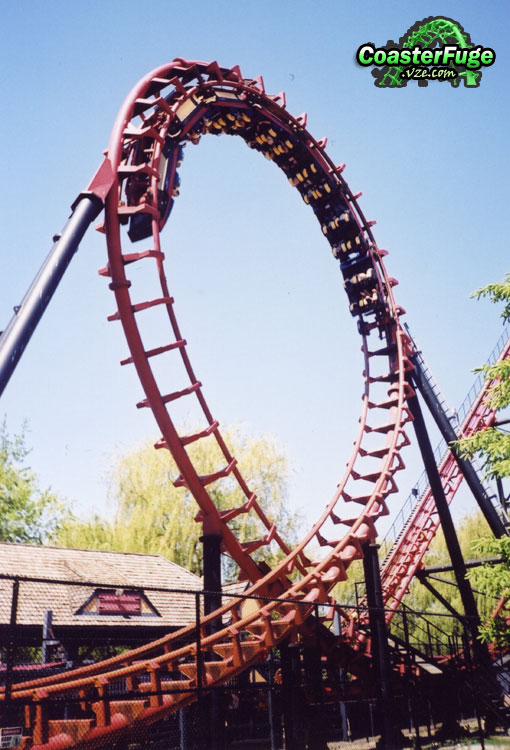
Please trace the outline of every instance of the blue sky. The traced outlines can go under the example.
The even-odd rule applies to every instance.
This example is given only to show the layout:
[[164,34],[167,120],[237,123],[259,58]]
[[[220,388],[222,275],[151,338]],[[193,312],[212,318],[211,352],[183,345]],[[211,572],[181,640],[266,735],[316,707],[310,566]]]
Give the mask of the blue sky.
[[[317,137],[329,136],[328,149],[336,163],[347,162],[345,177],[354,191],[363,190],[362,209],[378,223],[374,230],[380,246],[389,249],[387,268],[401,282],[394,292],[450,404],[459,403],[472,381],[471,370],[486,357],[501,331],[497,308],[468,299],[474,288],[502,277],[509,268],[508,253],[508,7],[502,3],[449,2],[437,3],[316,1],[177,3],[172,0],[72,3],[21,1],[2,7],[0,86],[3,104],[3,272],[0,278],[0,321],[6,324],[50,247],[52,235],[64,224],[74,197],[85,187],[100,161],[117,111],[130,87],[149,70],[177,56],[240,66],[246,76],[263,75],[268,92],[286,91],[288,109],[295,114],[307,110],[309,130]],[[234,139],[204,139],[197,149],[188,147],[181,172],[182,189],[163,239],[176,308],[196,371],[212,410],[222,423],[241,422],[254,432],[274,434],[293,465],[292,502],[313,519],[330,498],[348,457],[357,425],[362,385],[360,351],[338,270],[311,214],[275,167]],[[117,456],[143,439],[158,436],[150,415],[135,409],[141,391],[133,373],[117,364],[127,353],[118,324],[105,322],[114,307],[113,296],[96,270],[105,264],[104,237],[90,230],[4,395],[0,410],[13,432],[28,418],[32,465],[42,481],[75,502],[79,512],[105,509],[106,479]],[[498,58],[475,91],[432,82],[426,89],[376,90],[371,74],[354,63],[355,51],[363,41],[382,45],[401,36],[417,19],[440,14],[459,20],[475,43],[495,48]],[[409,486],[419,465],[410,455]]]

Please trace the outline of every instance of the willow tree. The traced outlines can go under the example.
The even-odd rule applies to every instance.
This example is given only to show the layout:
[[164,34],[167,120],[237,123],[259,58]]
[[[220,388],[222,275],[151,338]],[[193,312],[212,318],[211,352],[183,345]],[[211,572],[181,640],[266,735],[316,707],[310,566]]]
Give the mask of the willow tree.
[[[110,520],[97,514],[89,520],[71,519],[58,531],[56,542],[66,546],[162,555],[197,574],[201,574],[201,524],[195,520],[199,508],[188,489],[181,487],[176,488],[173,483],[179,473],[168,450],[155,450],[152,443],[148,442],[120,458],[112,476],[110,492],[113,506]],[[270,519],[275,522],[284,539],[291,543],[297,539],[300,516],[288,507],[288,462],[272,440],[266,437],[249,437],[235,427],[222,432],[230,450],[238,459],[239,469]],[[200,476],[218,471],[222,457],[216,442],[212,437],[190,445],[189,454]],[[220,510],[232,509],[242,504],[246,499],[235,481],[227,477],[210,488],[213,499]],[[259,538],[263,531],[251,512],[238,516],[228,524],[241,542]],[[261,548],[257,553],[272,565],[278,557],[277,550],[271,546]],[[232,577],[235,567],[229,558],[224,559],[224,570],[226,577]]]

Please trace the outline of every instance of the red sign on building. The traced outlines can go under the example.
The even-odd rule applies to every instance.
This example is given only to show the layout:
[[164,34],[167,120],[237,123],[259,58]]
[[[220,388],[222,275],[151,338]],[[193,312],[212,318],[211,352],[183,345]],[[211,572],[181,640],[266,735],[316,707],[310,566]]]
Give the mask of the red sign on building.
[[127,593],[117,594],[113,592],[111,593],[97,593],[97,610],[98,614],[118,615],[139,615],[141,612],[141,596],[137,593]]

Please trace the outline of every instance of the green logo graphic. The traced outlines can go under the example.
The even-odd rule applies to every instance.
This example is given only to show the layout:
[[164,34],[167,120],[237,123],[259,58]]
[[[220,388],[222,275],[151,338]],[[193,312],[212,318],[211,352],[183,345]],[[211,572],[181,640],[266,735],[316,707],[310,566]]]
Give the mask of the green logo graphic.
[[419,86],[427,86],[429,80],[447,81],[456,88],[463,78],[465,87],[479,87],[482,75],[482,68],[491,66],[496,58],[496,52],[491,48],[473,45],[469,36],[458,22],[445,17],[430,17],[417,22],[396,42],[389,40],[384,47],[376,48],[373,43],[365,43],[358,48],[356,55],[357,62],[363,67],[376,66],[371,72],[375,79],[374,85],[378,87],[405,87],[409,80],[417,80]]

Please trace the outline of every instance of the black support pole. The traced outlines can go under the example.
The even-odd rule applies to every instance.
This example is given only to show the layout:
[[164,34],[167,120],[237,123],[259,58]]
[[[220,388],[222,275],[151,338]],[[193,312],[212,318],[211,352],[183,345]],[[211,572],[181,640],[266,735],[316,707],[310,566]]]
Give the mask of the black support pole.
[[0,395],[2,394],[21,356],[66,270],[86,230],[102,209],[103,203],[101,199],[92,194],[82,194],[74,205],[72,214],[61,234],[54,237],[55,243],[29,289],[24,297],[7,327],[0,336]]
[[372,650],[378,690],[378,709],[381,737],[381,750],[393,750],[397,739],[394,725],[393,708],[393,699],[391,685],[391,668],[389,655],[388,642],[378,556],[379,544],[364,544],[363,549],[363,561],[370,629],[372,644]]
[[411,359],[415,368],[412,374],[413,385],[418,389],[422,396],[443,437],[447,443],[467,483],[486,519],[494,535],[500,537],[506,534],[505,527],[496,509],[492,503],[481,482],[475,469],[470,461],[462,458],[455,444],[458,437],[439,400],[430,384],[422,367],[422,362],[419,355],[415,354]]
[[437,466],[419,402],[418,397],[414,395],[408,399],[408,406],[413,419],[413,423],[431,489],[433,495],[443,531],[446,544],[452,564],[455,578],[466,616],[466,630],[469,634],[478,669],[476,681],[479,695],[483,694],[483,701],[499,701],[501,689],[494,673],[492,660],[487,645],[478,639],[480,620],[474,595],[469,582],[466,577],[467,571]]
[[475,599],[469,582],[466,577],[467,571],[439,473],[419,402],[418,397],[414,395],[408,399],[408,404],[413,420],[413,424],[424,463],[426,472],[444,534],[446,544],[452,564],[456,581],[463,605],[469,628],[475,642],[477,642],[478,628],[480,622]]
[[[475,560],[466,560],[465,565],[466,569],[471,569],[482,565],[504,563],[505,558],[497,556],[492,556],[494,557],[483,558]],[[454,570],[453,566],[449,565],[439,565],[435,566],[427,566],[419,571],[418,575],[428,576],[439,573],[450,572]]]
[[[204,533],[200,540],[203,545],[203,569],[204,591],[206,592],[204,596],[204,612],[207,615],[219,608],[222,602],[221,589],[221,544],[222,538],[220,534],[210,533]],[[219,622],[215,620],[209,628],[211,634],[221,628],[221,620]]]
[[280,663],[282,678],[282,703],[285,738],[284,750],[306,750],[306,741],[304,731],[304,718],[302,700],[301,673],[301,662],[298,644],[290,644],[286,642],[280,645]]
[[[216,533],[210,533],[204,529],[204,533],[200,540],[203,546],[204,611],[205,616],[221,607],[222,602],[221,587],[222,583],[221,568],[221,535]],[[209,736],[203,738],[207,743],[208,750],[222,750],[225,745],[225,703],[222,688],[217,687],[203,703],[208,716]],[[220,630],[222,626],[221,617],[215,619],[208,625],[207,632],[211,634]]]
[[451,560],[458,589],[460,594],[466,617],[467,631],[470,635],[473,651],[476,657],[477,665],[480,669],[479,679],[484,673],[486,677],[485,698],[489,697],[498,700],[500,689],[494,674],[492,660],[487,645],[479,641],[478,636],[480,620],[474,595],[466,575],[467,571],[445,495],[418,399],[416,395],[408,398],[408,404],[421,453],[443,531],[446,544]]

